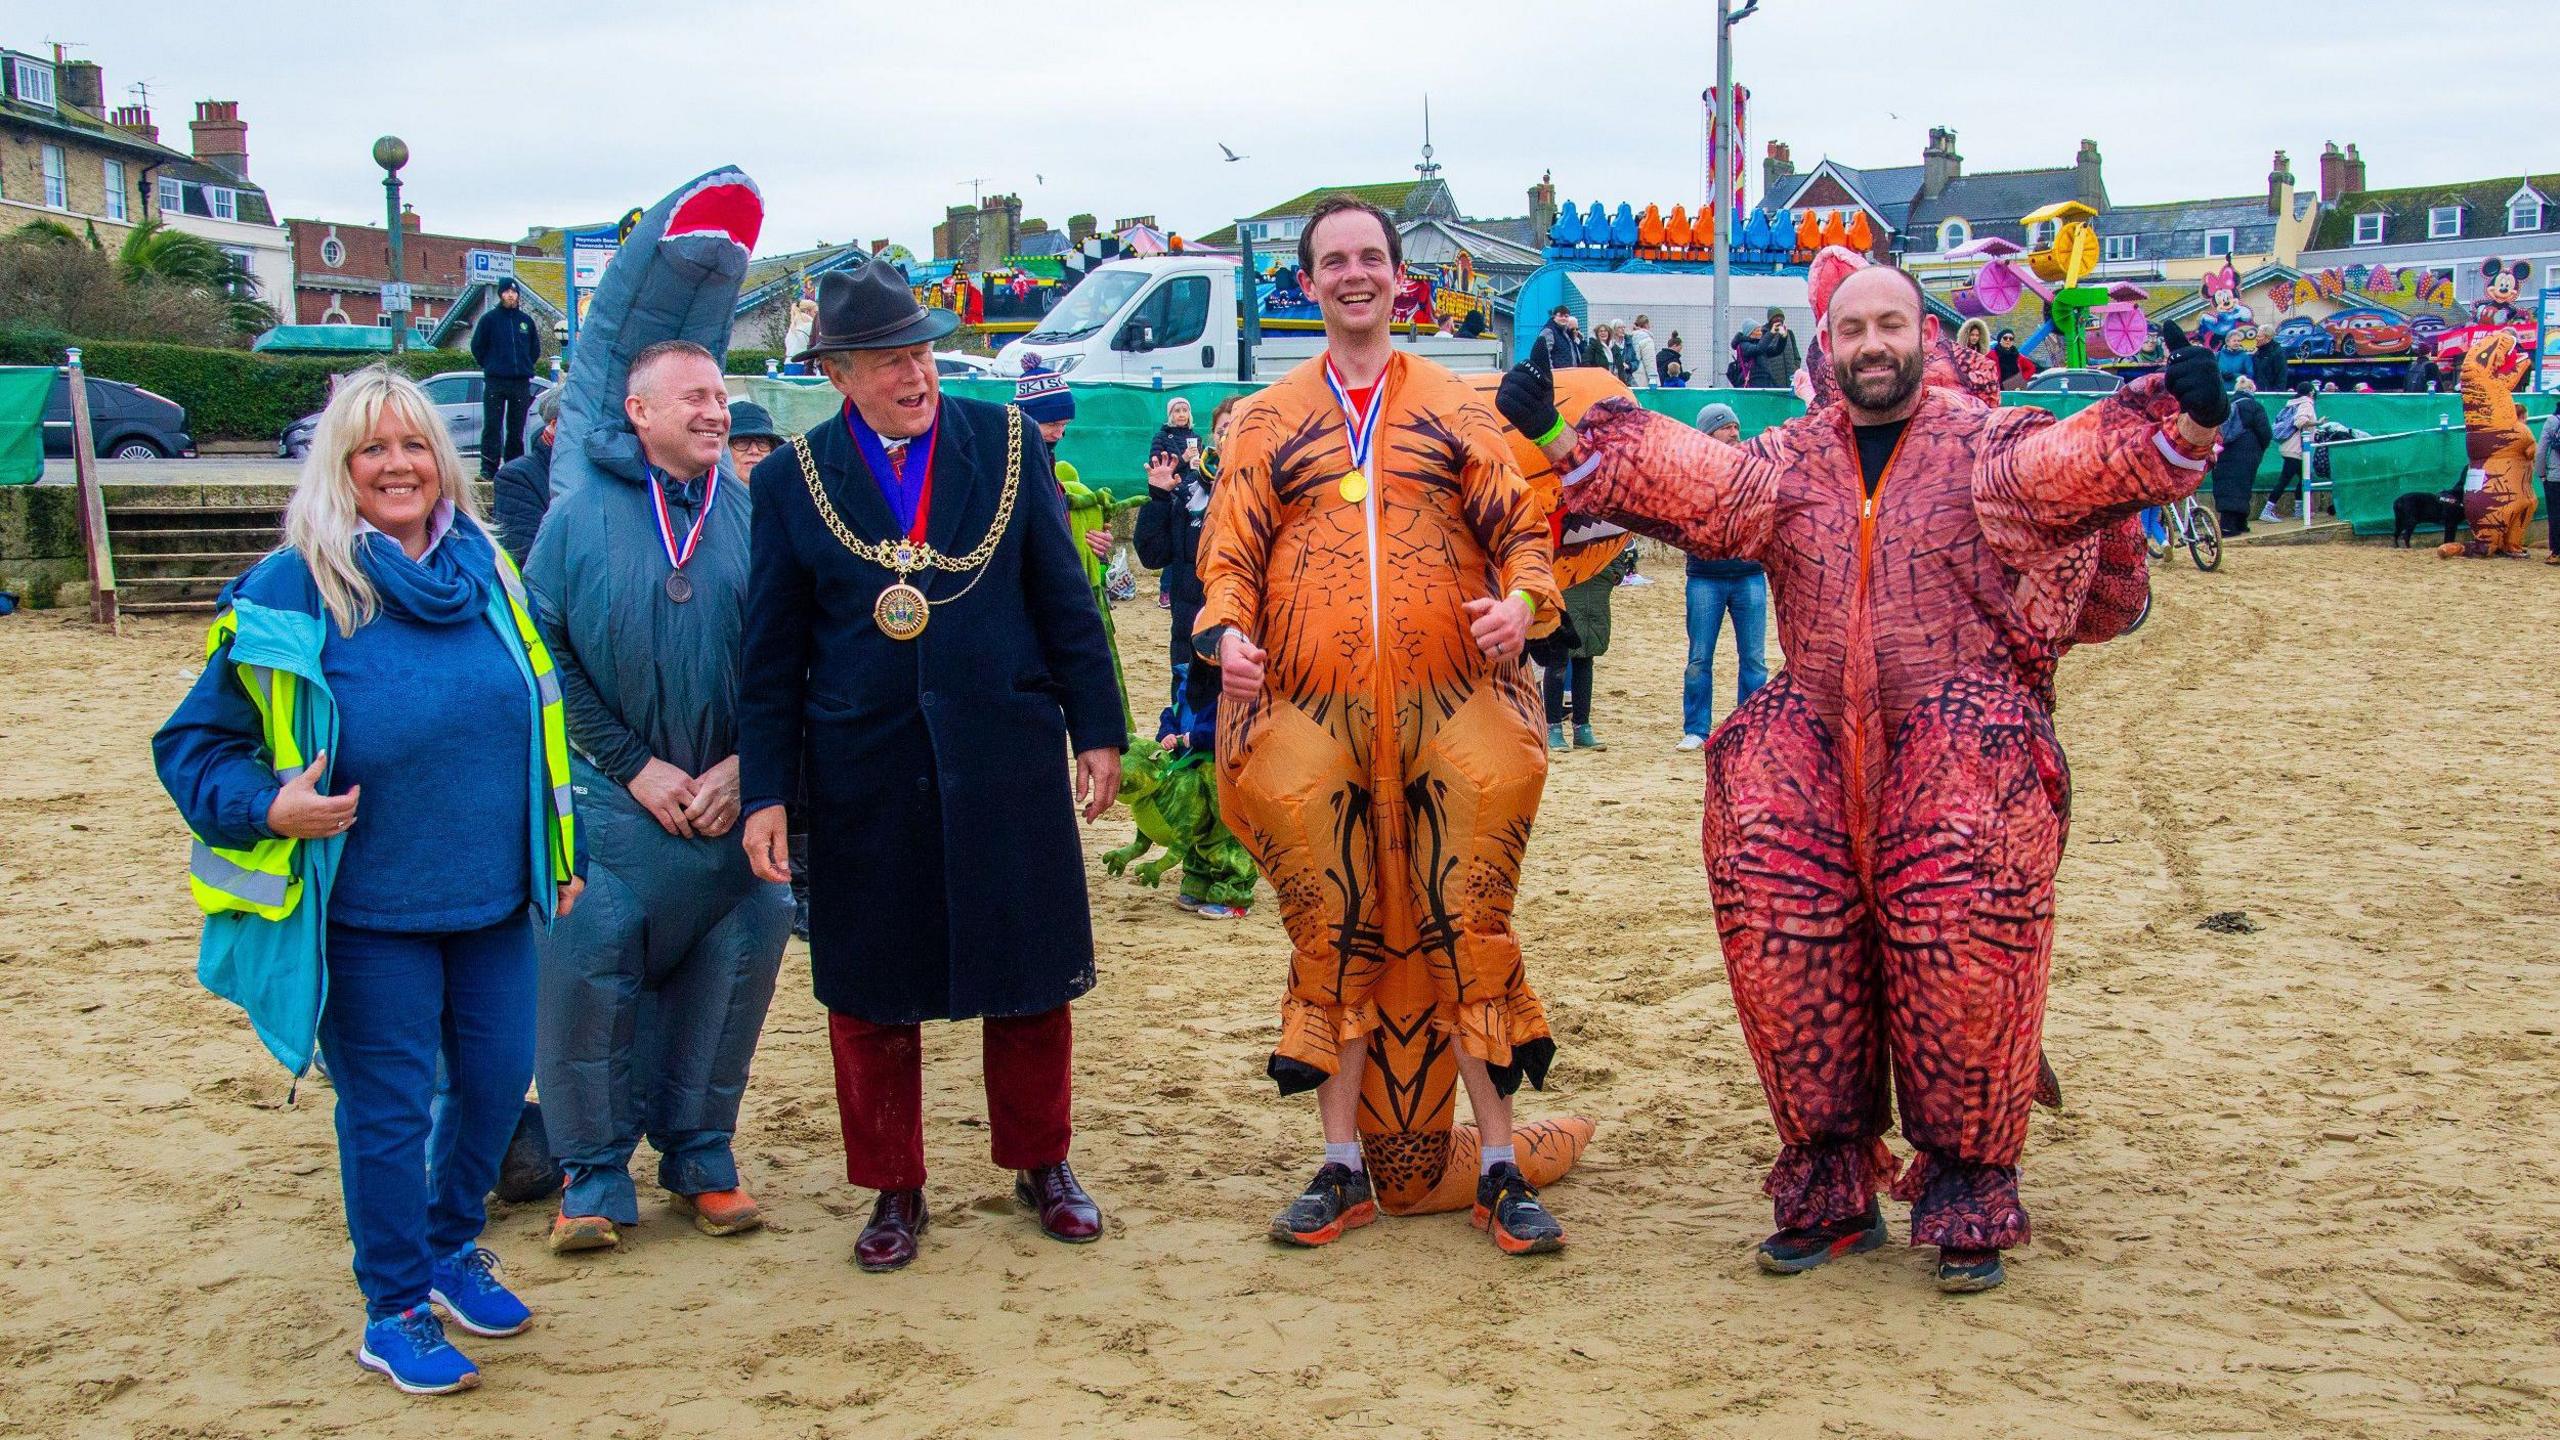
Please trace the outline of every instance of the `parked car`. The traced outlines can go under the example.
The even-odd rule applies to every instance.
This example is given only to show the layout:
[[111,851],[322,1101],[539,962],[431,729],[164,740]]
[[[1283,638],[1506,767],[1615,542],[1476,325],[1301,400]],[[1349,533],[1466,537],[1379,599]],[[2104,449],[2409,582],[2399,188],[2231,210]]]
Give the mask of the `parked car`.
[[2344,358],[2405,354],[2411,349],[2412,337],[2408,326],[2397,317],[2379,310],[2357,309],[2338,312],[2319,322],[2335,342],[2337,356]]
[[[456,447],[464,458],[476,458],[479,454],[484,388],[481,371],[449,371],[420,380],[420,387],[445,423]],[[286,427],[278,442],[278,453],[281,458],[298,459],[306,457],[320,415],[316,413],[297,419]],[[547,376],[535,376],[532,381],[532,396],[537,399],[551,386]]]
[[[196,452],[184,407],[158,394],[130,384],[90,376],[86,381],[95,456],[106,459],[137,460],[193,456]],[[68,370],[58,367],[42,414],[43,452],[47,457],[68,458],[74,453]]]
[[993,361],[989,358],[962,353],[936,351],[934,357],[940,378],[989,378],[993,372]]
[[[2431,353],[2436,349],[2438,340],[2448,330],[2448,323],[2443,317],[2432,314],[2420,314],[2411,318],[2406,322],[2414,344],[2421,353]],[[2532,328],[2528,322],[2524,328],[2525,333],[2530,333]]]
[[2024,392],[2095,394],[2113,393],[2125,383],[2118,375],[2102,369],[2058,367],[2039,371],[2030,380],[2015,388]]
[[2308,316],[2296,316],[2283,321],[2275,330],[2275,342],[2292,359],[2324,359],[2334,355],[2335,342],[2320,321]]

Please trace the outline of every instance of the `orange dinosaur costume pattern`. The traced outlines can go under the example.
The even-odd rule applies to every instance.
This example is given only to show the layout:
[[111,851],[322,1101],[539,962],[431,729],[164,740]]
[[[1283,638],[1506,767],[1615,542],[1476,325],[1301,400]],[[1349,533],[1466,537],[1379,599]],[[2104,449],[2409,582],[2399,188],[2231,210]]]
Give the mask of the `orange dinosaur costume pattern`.
[[2465,415],[2468,462],[2485,476],[2481,487],[2465,494],[2466,518],[2472,531],[2469,539],[2440,546],[2440,555],[2485,558],[2497,555],[2526,555],[2525,536],[2536,509],[2532,479],[2536,441],[2513,397],[2523,365],[2514,333],[2501,329],[2477,339],[2464,354],[2458,380]]
[[[1767,570],[1787,665],[1709,741],[1703,846],[1736,1008],[1784,1146],[1765,1185],[1783,1229],[1846,1222],[1884,1188],[1913,1203],[1912,1243],[1968,1250],[2014,1247],[2030,1233],[2016,1177],[2038,1079],[2057,871],[2068,819],[2069,776],[2049,718],[2053,666],[2071,645],[2117,634],[2140,605],[2141,565],[2123,554],[2137,510],[2192,492],[2206,461],[2168,428],[2179,408],[2150,377],[2069,420],[1985,403],[1958,355],[1941,340],[1931,352],[1928,383],[1872,499],[1862,485],[1852,424],[1835,399],[1737,449],[1618,401],[1595,406],[1577,428],[1594,469],[1566,503],[1703,556],[1757,559]],[[1898,1093],[1904,1132],[1919,1153],[1906,1173],[1882,1143]]]
[[[1345,420],[1317,357],[1253,398],[1238,415],[1201,545],[1199,571],[1206,597],[1194,632],[1230,625],[1267,651],[1264,688],[1250,703],[1223,702],[1217,737],[1224,816],[1278,892],[1294,954],[1270,1073],[1285,1093],[1310,1089],[1337,1069],[1340,1043],[1370,1036],[1359,1124],[1381,1207],[1400,1214],[1472,1204],[1474,1131],[1452,1128],[1458,1051],[1482,1059],[1507,1091],[1524,1078],[1541,1087],[1554,1046],[1541,1005],[1525,977],[1510,908],[1547,769],[1538,694],[1518,659],[1491,661],[1474,644],[1463,602],[1525,591],[1548,626],[1560,601],[1550,573],[1549,505],[1520,478],[1502,423],[1476,392],[1438,364],[1399,352],[1385,369],[1367,500],[1346,500],[1339,481],[1351,467]],[[1520,1167],[1533,1184],[1546,1184],[1574,1161],[1591,1131],[1586,1121],[1548,1121],[1516,1132]]]

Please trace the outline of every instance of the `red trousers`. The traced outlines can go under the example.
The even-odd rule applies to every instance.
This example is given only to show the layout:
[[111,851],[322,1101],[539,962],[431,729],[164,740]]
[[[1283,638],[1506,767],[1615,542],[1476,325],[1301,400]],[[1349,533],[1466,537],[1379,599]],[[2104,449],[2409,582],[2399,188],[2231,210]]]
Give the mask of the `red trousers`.
[[[829,1012],[829,1038],[850,1183],[875,1190],[920,1189],[925,1182],[920,1026],[914,1024],[880,1025],[840,1012]],[[1072,1023],[1068,1005],[1035,1015],[984,1020],[982,1058],[994,1164],[1005,1169],[1028,1170],[1065,1161],[1070,1141]]]

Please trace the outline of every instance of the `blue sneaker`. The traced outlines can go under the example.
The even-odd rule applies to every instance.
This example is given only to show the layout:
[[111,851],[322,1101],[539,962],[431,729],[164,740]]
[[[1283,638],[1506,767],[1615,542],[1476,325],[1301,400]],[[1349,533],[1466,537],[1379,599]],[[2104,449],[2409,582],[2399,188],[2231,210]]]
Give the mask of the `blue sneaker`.
[[448,1342],[430,1306],[421,1304],[399,1314],[367,1323],[358,1354],[361,1365],[386,1375],[402,1392],[420,1395],[446,1394],[478,1386],[479,1369]]
[[464,1330],[483,1337],[510,1337],[526,1329],[532,1317],[530,1310],[495,1277],[499,1261],[492,1251],[474,1244],[434,1262],[431,1274],[431,1301]]

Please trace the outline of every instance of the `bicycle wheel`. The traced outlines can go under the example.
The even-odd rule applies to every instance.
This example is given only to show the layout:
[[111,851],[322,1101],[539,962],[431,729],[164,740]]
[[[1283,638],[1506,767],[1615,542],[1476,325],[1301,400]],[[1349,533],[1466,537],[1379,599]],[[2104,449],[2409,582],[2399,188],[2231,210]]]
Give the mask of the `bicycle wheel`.
[[2187,545],[2191,559],[2198,570],[2207,573],[2217,570],[2222,557],[2222,544],[2218,517],[2200,505],[2190,503],[2186,513]]

